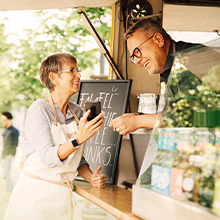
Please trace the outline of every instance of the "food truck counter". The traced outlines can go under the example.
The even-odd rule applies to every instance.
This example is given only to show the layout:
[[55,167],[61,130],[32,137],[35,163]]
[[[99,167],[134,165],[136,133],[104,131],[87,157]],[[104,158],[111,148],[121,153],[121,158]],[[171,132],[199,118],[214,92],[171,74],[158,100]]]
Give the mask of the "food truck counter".
[[75,192],[82,197],[86,198],[88,200],[105,211],[113,216],[117,219],[124,220],[139,220],[141,219],[132,214],[132,192],[124,189],[115,185],[112,185],[108,184],[103,188],[98,188],[92,187],[89,183],[82,181],[75,181]]

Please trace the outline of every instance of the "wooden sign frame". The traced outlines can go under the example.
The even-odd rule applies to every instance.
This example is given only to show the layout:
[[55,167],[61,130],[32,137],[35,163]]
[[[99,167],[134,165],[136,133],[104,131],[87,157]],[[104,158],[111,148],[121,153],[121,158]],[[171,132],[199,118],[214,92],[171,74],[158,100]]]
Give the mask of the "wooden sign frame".
[[92,101],[99,100],[101,103],[101,111],[105,112],[104,126],[89,140],[87,141],[84,152],[84,156],[90,166],[90,168],[93,172],[100,164],[102,167],[100,173],[105,173],[107,177],[107,183],[113,184],[114,182],[115,175],[120,149],[122,137],[118,132],[114,132],[112,128],[109,127],[110,122],[115,118],[125,113],[127,108],[131,86],[132,80],[81,80],[80,85],[79,92],[76,99],[76,103],[82,108],[84,109],[84,105],[85,101]]

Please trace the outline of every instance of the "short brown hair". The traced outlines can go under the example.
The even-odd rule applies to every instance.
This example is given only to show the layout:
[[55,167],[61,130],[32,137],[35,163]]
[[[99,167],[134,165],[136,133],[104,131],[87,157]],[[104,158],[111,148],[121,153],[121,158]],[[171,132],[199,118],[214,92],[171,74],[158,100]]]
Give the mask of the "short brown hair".
[[150,19],[140,19],[140,20],[132,24],[131,25],[128,29],[124,35],[125,40],[126,40],[131,37],[136,30],[138,30],[142,32],[149,32],[151,34],[156,32],[161,34],[165,40],[171,39],[170,35],[167,33],[157,21]]
[[50,72],[53,72],[59,74],[59,73],[62,69],[63,62],[64,63],[74,62],[77,63],[77,61],[75,57],[72,54],[68,53],[56,53],[51,55],[50,55],[42,61],[39,72],[41,81],[50,91],[53,91],[54,89],[54,85],[51,81],[49,77]]

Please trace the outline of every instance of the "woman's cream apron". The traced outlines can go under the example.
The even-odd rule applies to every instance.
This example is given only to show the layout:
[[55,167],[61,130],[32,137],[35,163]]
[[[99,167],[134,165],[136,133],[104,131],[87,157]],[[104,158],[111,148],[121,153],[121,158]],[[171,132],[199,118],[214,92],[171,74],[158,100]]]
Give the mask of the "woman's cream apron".
[[[77,169],[83,154],[85,144],[82,144],[79,148],[72,153],[65,161],[64,164],[53,168],[47,168],[41,161],[37,153],[35,152],[28,157],[24,164],[24,168],[19,178],[11,196],[5,216],[4,220],[14,220],[18,219],[27,220],[68,220],[72,219],[73,213],[72,195],[73,181],[78,174]],[[56,118],[56,122],[52,122],[51,131],[52,137],[55,145],[59,145],[68,141],[68,133],[77,133],[78,129],[77,124],[79,120],[70,106],[69,107],[76,121],[74,121],[68,125],[63,125],[58,122],[56,112],[51,97],[49,97],[49,102]]]

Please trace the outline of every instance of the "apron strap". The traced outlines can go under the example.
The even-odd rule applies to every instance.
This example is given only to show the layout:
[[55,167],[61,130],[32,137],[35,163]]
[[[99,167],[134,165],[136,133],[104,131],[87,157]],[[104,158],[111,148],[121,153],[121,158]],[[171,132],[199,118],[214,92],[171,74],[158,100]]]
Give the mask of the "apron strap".
[[[72,183],[67,177],[65,173],[62,173],[60,174],[63,179],[64,183],[67,184],[68,188],[69,187],[71,193],[73,191],[74,187],[73,181]],[[76,206],[76,201],[73,195],[74,202]],[[71,205],[70,202],[69,204]]]
[[70,220],[72,219],[71,217],[72,215],[71,210],[72,202],[72,198],[74,201],[74,205],[76,205],[76,201],[74,195],[73,197],[73,192],[72,192],[74,188],[74,184],[68,179],[65,173],[62,173],[60,174],[63,179],[65,185],[66,183],[68,187],[70,191],[69,190],[68,203],[68,217]]
[[53,102],[51,95],[48,97],[49,103],[52,109],[56,120],[55,125],[57,125],[57,120],[58,122],[57,117],[56,110],[55,110]]
[[72,113],[76,121],[77,125],[79,125],[79,119],[75,113],[70,105],[68,103],[68,106]]
[[51,183],[62,186],[69,187],[68,184],[67,184],[64,182],[62,182],[50,180],[43,179],[28,172],[24,170],[23,169],[22,173],[29,177],[33,179],[45,181]]
[[[48,97],[49,103],[52,109],[56,120],[55,124],[56,126],[58,121],[56,111],[54,107],[53,101],[51,95]],[[68,105],[68,106],[73,115],[75,120],[76,120],[77,125],[79,125],[79,119],[69,104]]]
[[68,208],[68,220],[72,220],[72,214],[71,210],[72,204],[72,197],[74,201],[75,206],[76,204],[76,202],[72,192],[74,187],[73,183],[67,178],[65,173],[62,173],[61,176],[62,177],[64,182],[62,182],[50,180],[43,179],[28,172],[24,170],[23,169],[22,173],[27,176],[33,179],[44,181],[57,185],[68,187],[70,191],[69,192],[67,208]]

